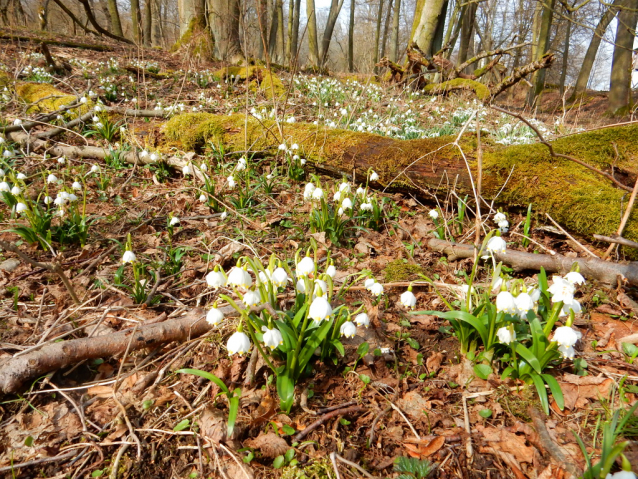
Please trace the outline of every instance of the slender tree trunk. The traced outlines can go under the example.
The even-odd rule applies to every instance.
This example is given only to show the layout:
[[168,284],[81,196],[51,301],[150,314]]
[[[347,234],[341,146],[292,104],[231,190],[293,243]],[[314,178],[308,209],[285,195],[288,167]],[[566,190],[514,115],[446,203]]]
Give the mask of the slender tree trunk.
[[638,0],[624,0],[623,7],[618,14],[618,25],[615,40],[615,44],[612,65],[608,112],[611,115],[625,115],[631,106],[631,88],[632,66],[632,57],[636,26],[638,19]]
[[112,26],[113,27],[112,32],[116,35],[123,37],[123,32],[120,18],[117,4],[117,0],[107,0],[107,5]]
[[161,13],[160,9],[159,0],[150,0],[151,2],[152,30],[151,28],[151,42],[153,47],[157,48],[161,48],[162,44],[161,29],[160,30],[161,17]]
[[571,11],[565,9],[565,19],[567,22],[565,35],[565,39],[563,49],[563,53],[561,73],[559,85],[559,89],[561,97],[562,97],[565,91],[565,85],[568,66],[569,51],[569,47],[571,36],[571,26],[572,24]]
[[145,0],[143,22],[143,44],[146,48],[151,46],[152,28],[152,7],[151,7],[153,0]]
[[344,0],[332,0],[328,18],[322,37],[321,50],[321,66],[323,67],[327,61],[329,52],[330,45],[335,25],[342,7]]
[[39,25],[40,30],[44,31],[47,30],[48,22],[48,10],[49,0],[44,0],[40,2],[40,7],[38,11]]
[[278,46],[277,50],[278,62],[280,63],[284,63],[285,37],[285,28],[283,6],[283,0],[277,0],[276,5],[276,13],[278,18],[277,41]]
[[455,1],[455,6],[448,23],[448,27],[445,31],[445,35],[443,39],[442,46],[445,50],[442,54],[443,57],[449,59],[454,49],[460,33],[461,23],[461,12],[462,8],[459,6],[458,1]]
[[307,21],[309,58],[309,62],[315,67],[319,67],[320,62],[319,61],[318,38],[315,5],[315,0],[306,0],[306,11],[308,20]]
[[399,48],[399,30],[400,18],[401,0],[394,0],[394,4],[392,24],[392,29],[390,49],[390,60],[396,64],[399,60],[398,56]]
[[272,5],[272,15],[271,19],[269,39],[268,46],[268,54],[271,60],[276,62],[277,42],[277,38],[279,22],[279,17],[277,11],[277,3],[281,0],[273,0]]
[[460,65],[473,56],[473,52],[470,47],[473,46],[474,28],[478,3],[471,3],[464,6],[462,14],[461,23],[460,42],[457,65]]
[[[516,39],[515,44],[523,43],[524,39],[524,34],[525,30],[523,21],[524,7],[524,0],[519,0],[517,9],[515,17],[516,19],[516,25],[517,35]],[[519,65],[521,60],[522,53],[522,49],[516,49],[514,55],[513,65],[512,69],[516,69]]]
[[269,41],[268,30],[268,13],[268,4],[267,0],[257,0],[257,7],[258,23],[260,34],[260,38],[258,44],[258,54],[259,58],[264,59],[265,55],[264,54],[266,50]]
[[294,0],[295,5],[294,12],[293,25],[292,40],[291,55],[294,57],[295,61],[298,54],[299,48],[299,28],[300,18],[301,0]]
[[[549,2],[543,6],[540,22],[539,34],[536,41],[537,45],[536,52],[536,57],[534,60],[540,59],[548,50],[550,43],[551,28],[553,17],[553,11],[555,4],[555,0],[549,0]],[[533,83],[533,87],[528,98],[528,105],[533,105],[536,99],[542,92],[544,87],[546,70],[543,69],[535,72],[532,83]]]
[[449,3],[449,0],[445,0],[443,7],[439,16],[438,21],[434,35],[432,47],[432,55],[440,51],[443,45],[443,40],[445,31],[445,27],[447,11]]
[[285,57],[285,61],[288,65],[292,65],[293,46],[292,48],[293,42],[294,16],[294,12],[295,4],[294,0],[289,0],[288,7],[289,10],[288,15],[288,20],[287,25],[288,29],[287,34],[287,39]]
[[210,22],[215,40],[215,56],[221,59],[230,61],[232,63],[237,63],[242,60],[243,56],[240,40],[239,30],[240,8],[239,0],[209,0],[209,8]]
[[139,0],[131,0],[131,17],[133,36],[135,42],[139,45],[142,43],[141,14],[141,12]]
[[373,58],[374,70],[376,73],[378,69],[376,66],[379,60],[380,41],[381,31],[381,27],[383,14],[383,10],[384,0],[379,0],[379,5],[377,15],[376,28],[375,33],[374,54]]
[[392,14],[393,0],[388,0],[388,3],[386,15],[384,27],[382,40],[381,41],[381,47],[380,58],[385,57],[386,52],[388,35],[389,31],[390,22]]
[[354,69],[354,33],[355,11],[355,0],[350,0],[350,15],[348,33],[348,71],[353,73]]
[[575,86],[574,90],[570,98],[570,102],[574,100],[578,94],[586,90],[588,85],[591,72],[602,38],[610,23],[617,13],[620,0],[615,0],[607,9],[601,18],[594,31],[594,33],[583,60]]
[[442,16],[444,24],[445,10],[447,4],[447,0],[417,0],[417,11],[415,15],[415,23],[413,30],[412,40],[416,42],[419,47],[426,55],[430,56],[434,53],[435,38]]

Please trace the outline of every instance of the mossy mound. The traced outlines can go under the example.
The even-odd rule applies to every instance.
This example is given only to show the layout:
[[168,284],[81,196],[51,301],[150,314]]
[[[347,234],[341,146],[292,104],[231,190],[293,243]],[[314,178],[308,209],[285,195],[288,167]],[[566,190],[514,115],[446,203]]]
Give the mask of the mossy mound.
[[178,115],[169,120],[164,127],[164,133],[169,140],[180,142],[182,147],[186,150],[199,150],[209,141],[216,143],[223,141],[224,131],[222,124],[216,115],[205,113],[185,113],[187,114]]
[[27,109],[27,114],[40,113],[45,113],[58,110],[63,106],[72,103],[76,98],[74,95],[70,95],[58,89],[47,83],[22,83],[16,87],[16,92],[19,97],[29,105]]
[[11,86],[13,82],[13,77],[9,76],[7,72],[3,71],[0,70],[0,89],[4,89],[6,86],[7,88]]
[[484,101],[488,99],[491,95],[489,88],[480,82],[468,79],[458,78],[447,81],[426,85],[423,89],[424,92],[434,95],[444,94],[456,90],[464,90],[473,91],[479,100]]
[[383,272],[384,278],[386,283],[404,281],[408,281],[417,279],[419,274],[423,274],[423,270],[421,266],[413,263],[409,263],[406,259],[398,258],[387,265]]
[[279,97],[283,96],[286,90],[280,78],[274,73],[274,69],[268,70],[257,65],[245,67],[237,66],[226,67],[214,72],[214,76],[226,81],[230,81],[236,83],[249,81],[249,89],[253,92],[261,91],[266,97],[272,99],[273,94]]

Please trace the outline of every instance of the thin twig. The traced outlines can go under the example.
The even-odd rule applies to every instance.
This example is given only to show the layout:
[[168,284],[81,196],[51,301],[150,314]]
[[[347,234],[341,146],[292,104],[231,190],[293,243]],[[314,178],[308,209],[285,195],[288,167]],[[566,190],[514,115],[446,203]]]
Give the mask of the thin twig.
[[421,438],[419,434],[418,434],[416,430],[401,410],[394,404],[390,401],[388,400],[389,403],[392,408],[395,409],[408,425],[412,432],[418,440],[421,440]]
[[371,479],[373,479],[376,477],[369,473],[364,469],[360,466],[355,463],[348,460],[344,458],[333,452],[334,457],[338,460],[352,467],[353,467],[359,471],[367,477]]
[[591,256],[598,259],[600,258],[597,255],[592,252],[578,241],[566,231],[547,213],[546,214],[547,218],[564,234],[576,244],[585,252]]
[[[638,190],[638,178],[637,178],[632,191],[628,204],[617,231],[617,236],[621,236],[623,232],[627,222],[631,214]],[[602,259],[605,260],[611,253],[616,246],[613,242],[608,248],[606,252],[603,254]]]
[[336,454],[337,453],[333,452],[330,454],[330,458],[334,471],[335,471],[336,479],[341,479],[338,469],[338,466],[336,462]]
[[468,409],[467,404],[467,397],[463,394],[462,398],[464,413],[464,417],[465,429],[468,435],[466,443],[466,448],[467,458],[470,463],[473,462],[473,451],[471,435],[471,430],[470,426]]
[[316,429],[328,420],[334,417],[341,416],[349,414],[363,410],[365,408],[362,406],[354,406],[343,409],[339,409],[328,413],[323,416],[312,423],[304,429],[294,436],[292,442],[299,442],[315,429]]
[[638,249],[638,243],[619,236],[614,235],[610,237],[602,235],[594,234],[594,239],[601,241],[612,243],[616,243],[625,246]]

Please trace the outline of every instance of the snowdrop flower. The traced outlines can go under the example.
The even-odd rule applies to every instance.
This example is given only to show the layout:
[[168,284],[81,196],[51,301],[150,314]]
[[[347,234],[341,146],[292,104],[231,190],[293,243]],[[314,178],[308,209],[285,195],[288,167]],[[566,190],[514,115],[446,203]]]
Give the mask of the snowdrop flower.
[[585,284],[585,279],[579,272],[573,271],[568,273],[564,276],[564,279],[575,285],[580,284]]
[[[22,173],[18,173],[17,178],[19,180],[23,180],[27,179],[27,176],[26,175]],[[3,176],[5,175],[0,175]]]
[[206,275],[205,279],[208,286],[217,289],[221,287],[225,286],[227,281],[223,271],[213,270]]
[[23,191],[17,186],[13,186],[11,189],[11,193],[16,196],[20,194]]
[[375,282],[370,288],[370,292],[374,295],[379,296],[383,294],[384,290],[384,288],[382,284]]
[[342,203],[341,208],[344,210],[352,209],[353,205],[351,200],[349,199],[351,198],[345,198]]
[[493,217],[494,222],[498,223],[497,224],[503,221],[506,221],[506,216],[501,212],[497,212]]
[[438,219],[439,215],[438,211],[436,210],[432,210],[427,214],[434,220]]
[[553,276],[553,284],[547,289],[552,295],[551,302],[558,302],[562,301],[566,303],[573,301],[573,296],[575,292],[575,288],[574,284],[567,280],[559,276]]
[[341,193],[342,192],[338,191],[334,193],[333,200],[336,203],[340,201],[341,197]]
[[320,188],[315,188],[315,189],[312,194],[312,199],[315,200],[320,200],[324,197],[324,193],[322,189]]
[[274,286],[279,287],[285,287],[289,280],[288,275],[285,269],[281,267],[277,267],[271,276],[271,281]]
[[296,266],[296,270],[297,276],[301,277],[308,276],[313,273],[314,273],[315,269],[315,264],[313,259],[309,256],[305,256]]
[[12,156],[12,152],[9,150],[4,150],[3,155],[4,158],[10,158]]
[[78,200],[78,198],[75,194],[71,193],[69,193],[67,198],[69,202],[74,202]]
[[47,177],[47,183],[51,184],[52,183],[56,183],[58,182],[58,178],[53,174],[49,174]]
[[362,313],[356,316],[354,321],[358,326],[362,326],[368,328],[370,321],[369,317],[366,313]]
[[403,293],[401,294],[400,299],[401,304],[405,307],[410,309],[414,309],[416,304],[416,297],[412,292],[410,286],[409,289]]
[[246,163],[244,163],[240,161],[241,162],[238,162],[235,168],[236,171],[242,171],[246,169]]
[[200,166],[200,171],[205,172],[209,171],[208,170],[208,168],[206,164],[204,163],[203,162]]
[[515,331],[511,330],[507,327],[501,327],[497,332],[497,336],[500,342],[504,344],[509,344],[513,341],[516,340],[516,335]]
[[228,275],[227,282],[230,286],[242,287],[246,289],[252,285],[252,278],[250,274],[244,269],[235,265]]
[[53,201],[52,197],[48,196],[45,196],[44,200],[43,200],[46,205],[47,203],[47,205],[53,202]]
[[252,290],[248,290],[244,295],[242,299],[242,303],[243,302],[245,306],[250,307],[257,305],[260,303],[262,299],[260,293]]
[[98,116],[93,116],[92,121],[94,123],[99,123],[100,120]]
[[21,213],[27,210],[27,206],[24,203],[20,202],[18,203],[17,203],[15,207],[15,211],[18,213]]
[[573,347],[582,335],[580,332],[575,330],[568,326],[563,326],[556,329],[552,341],[557,342],[559,346],[568,347]]
[[317,321],[327,320],[332,314],[332,308],[330,304],[325,297],[322,295],[316,297],[311,304],[309,310],[309,317]]
[[336,274],[336,267],[332,264],[330,264],[326,270],[325,274],[331,277],[332,278],[334,278]]
[[224,317],[223,312],[214,305],[208,312],[206,316],[206,320],[211,326],[215,327],[219,325],[223,321]]
[[363,211],[372,211],[373,209],[373,205],[370,203],[366,202],[361,204],[360,209]]
[[250,339],[246,334],[241,331],[236,331],[229,339],[227,343],[227,350],[231,356],[235,354],[243,355],[249,351],[251,347]]
[[154,162],[155,162],[159,160],[159,156],[158,154],[154,152],[155,153],[150,154],[150,160]]
[[263,271],[259,271],[258,276],[259,281],[264,284],[271,282],[270,275],[270,274],[268,271],[264,272]]
[[493,236],[488,242],[486,246],[487,250],[493,253],[506,253],[506,242],[499,236]]
[[299,145],[295,143],[291,146],[292,151],[293,150],[297,150],[299,149]]
[[207,201],[207,198],[205,194],[201,194],[198,199],[199,201],[203,203]]
[[358,187],[356,191],[356,195],[360,196],[364,196],[365,194],[365,189],[360,186],[361,187]]
[[222,213],[220,217],[221,220],[225,220],[227,217],[227,212],[225,211],[223,212]]
[[374,182],[379,180],[379,175],[374,171],[372,171],[370,175],[370,181],[372,181]]
[[170,221],[169,224],[170,227],[180,224],[180,220],[178,217],[174,216],[173,216]]
[[94,164],[91,168],[91,173],[99,173],[100,171],[100,167],[98,165]]
[[82,185],[78,181],[74,181],[72,185],[72,189],[77,191],[82,190]]
[[341,325],[340,330],[341,335],[347,337],[351,338],[355,336],[356,332],[356,326],[353,322],[349,321],[346,321]]
[[306,159],[302,158],[300,161],[300,163],[302,166],[306,164]]
[[613,474],[613,476],[610,472],[606,477],[606,479],[636,479],[636,475],[631,471],[627,471],[623,470]]
[[5,142],[5,141],[4,137],[0,136],[0,144],[6,143]]
[[133,251],[128,250],[124,252],[122,259],[122,263],[124,264],[128,263],[132,263],[136,261],[136,256]]
[[191,166],[187,164],[188,165],[184,165],[182,169],[182,172],[184,176],[188,176],[192,174],[192,170]]
[[531,296],[527,293],[523,292],[518,295],[515,299],[515,304],[518,309],[520,318],[523,319],[527,317],[527,312],[534,309],[535,303]]
[[227,179],[227,181],[228,187],[232,189],[233,188],[236,186],[236,183],[234,178],[233,175],[230,175]]
[[515,316],[518,312],[518,310],[514,296],[510,293],[506,291],[501,291],[496,298],[496,304],[497,312],[503,312],[508,313]]
[[19,126],[22,125],[22,120],[20,119],[15,119],[13,123],[15,126]]
[[575,349],[571,346],[567,346],[559,345],[557,349],[561,355],[564,359],[573,359],[575,356]]
[[272,350],[276,349],[279,345],[283,344],[283,338],[281,333],[277,328],[271,329],[267,328],[266,326],[262,326],[263,336],[263,340],[264,344]]
[[63,165],[67,162],[66,161],[65,157],[61,157],[57,159],[57,163],[61,165]]
[[57,196],[55,200],[54,199],[54,204],[57,206],[63,206],[65,203],[66,205],[67,200],[65,197]]
[[340,207],[338,210],[338,215],[341,216],[345,213],[344,212],[343,208]]

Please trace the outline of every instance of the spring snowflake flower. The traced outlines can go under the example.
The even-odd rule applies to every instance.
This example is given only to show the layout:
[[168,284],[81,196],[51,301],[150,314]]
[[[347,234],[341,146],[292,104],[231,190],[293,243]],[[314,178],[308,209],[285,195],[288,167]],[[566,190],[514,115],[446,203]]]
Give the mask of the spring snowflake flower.
[[371,203],[365,202],[367,203],[363,203],[360,205],[360,209],[363,211],[371,211],[373,210],[373,206]]
[[323,296],[317,296],[313,301],[310,306],[309,311],[309,317],[317,321],[327,320],[332,314],[332,308],[330,304],[327,299]]
[[416,305],[416,298],[414,294],[413,294],[411,290],[408,290],[401,294],[400,299],[401,304],[405,307],[410,309],[414,309]]
[[11,193],[15,196],[19,195],[22,191],[18,186],[13,186],[11,189]]
[[241,331],[237,331],[230,337],[227,343],[227,349],[230,355],[238,354],[242,355],[250,351],[251,345],[249,337]]
[[66,161],[65,157],[61,157],[57,159],[57,163],[61,165],[63,165],[67,162]]
[[438,219],[439,215],[438,211],[436,210],[432,210],[427,214],[434,220]]
[[535,303],[531,296],[527,293],[523,292],[518,295],[515,299],[515,303],[519,313],[520,318],[523,319],[527,316],[527,312],[534,309]]
[[307,183],[305,187],[303,197],[305,201],[310,200],[316,188],[314,184],[310,183]]
[[65,197],[57,196],[55,200],[54,199],[54,204],[57,206],[63,206],[65,203],[66,205],[67,200]]
[[564,279],[575,285],[581,284],[585,284],[585,280],[583,276],[578,272],[573,271],[568,273],[564,276]]
[[208,312],[206,316],[206,320],[211,326],[215,327],[219,325],[224,319],[224,313],[215,306],[213,306]]
[[69,193],[67,198],[69,202],[74,202],[78,200],[78,198],[75,194],[71,193]]
[[234,178],[233,175],[230,175],[227,179],[227,181],[228,187],[232,189],[233,188],[236,186],[236,183]]
[[509,228],[509,223],[507,220],[503,220],[498,223],[499,231],[500,229],[501,233],[507,233]]
[[82,190],[82,185],[78,181],[74,181],[72,185],[72,189],[78,191]]
[[3,155],[4,158],[12,158],[10,157],[14,154],[9,150],[4,150]]
[[19,180],[23,180],[27,179],[27,176],[26,175],[22,173],[18,173],[17,178]]
[[370,288],[370,292],[374,295],[379,296],[383,294],[384,290],[384,288],[382,284],[375,282]]
[[281,151],[286,151],[287,149],[287,145],[286,147],[285,143],[283,143],[279,145],[278,148]]
[[573,359],[575,356],[575,350],[573,346],[567,346],[559,345],[557,349],[561,355],[564,359]]
[[370,175],[370,181],[372,181],[374,182],[379,180],[379,175],[374,171],[372,171]]
[[496,298],[496,304],[497,312],[503,312],[508,313],[515,316],[518,312],[518,310],[514,296],[510,293],[506,291],[501,291]]
[[227,214],[228,215],[226,211],[222,212],[222,213],[220,217],[221,220],[225,220],[227,218]]
[[306,159],[302,158],[301,160],[300,158],[300,163],[302,166],[306,164]]
[[317,188],[313,191],[312,195],[312,199],[315,200],[320,200],[324,197],[324,193],[322,189],[321,188]]
[[627,471],[623,470],[613,474],[613,476],[610,472],[606,477],[606,479],[636,479],[637,476],[631,471]]
[[284,287],[288,284],[289,279],[288,275],[285,269],[281,267],[277,267],[271,276],[271,281],[274,286],[279,287]]
[[242,300],[245,306],[250,307],[254,306],[259,304],[262,300],[260,293],[256,291],[250,290],[245,293]]
[[204,163],[203,162],[200,166],[200,171],[205,172],[209,171],[208,170],[208,168],[206,164]]
[[356,316],[354,322],[355,322],[357,326],[362,326],[366,328],[368,328],[370,321],[369,316],[365,313],[360,313],[360,314]]
[[27,210],[27,206],[24,203],[20,202],[18,203],[17,203],[15,207],[15,211],[18,213],[21,213]]
[[506,216],[501,212],[497,212],[493,217],[494,222],[499,223],[502,221],[506,221]]
[[342,192],[338,191],[334,193],[333,200],[336,204],[337,203],[340,201],[341,197],[341,193]]
[[500,342],[504,344],[509,344],[513,341],[516,340],[516,333],[512,331],[507,327],[501,327],[497,332],[497,336]]
[[128,250],[124,252],[122,259],[122,263],[124,264],[128,263],[132,263],[136,261],[136,256],[134,252],[129,250]]
[[170,227],[180,224],[180,220],[178,217],[174,216],[173,216],[170,221],[169,224]]
[[291,146],[292,151],[293,150],[297,150],[299,149],[299,145],[295,143]]
[[344,210],[351,210],[353,206],[352,201],[349,199],[351,198],[345,198],[342,203],[341,208]]
[[6,175],[5,171],[4,170],[0,168],[0,177],[4,178]]
[[356,326],[353,322],[349,321],[346,321],[341,325],[340,330],[341,335],[350,338],[354,337],[356,333]]
[[493,236],[487,243],[486,248],[489,252],[494,253],[506,253],[506,242],[499,236]]
[[187,164],[188,165],[184,165],[182,169],[183,176],[188,176],[192,174],[192,170],[191,166]]
[[22,125],[22,120],[20,119],[15,119],[13,123],[15,126],[19,126]]
[[349,194],[351,191],[351,186],[350,184],[346,182],[342,182],[339,186],[339,191],[343,192],[345,194]]
[[332,278],[334,278],[336,274],[336,268],[334,265],[330,264],[326,270],[325,274],[326,274]]
[[581,333],[568,326],[563,326],[556,329],[552,341],[557,342],[559,346],[568,347],[573,347],[576,343],[582,336]]
[[82,104],[86,104],[88,100],[87,99],[86,97],[82,97],[81,99],[80,97],[80,103]]
[[244,269],[235,265],[228,275],[227,282],[230,286],[242,287],[246,289],[252,285],[252,278],[250,274]]
[[205,203],[207,200],[207,198],[205,194],[201,194],[198,199],[200,202]]
[[53,202],[53,198],[49,196],[45,196],[44,200],[43,200],[46,205],[47,203],[47,205]]
[[100,120],[98,116],[93,116],[92,121],[94,123],[99,123]]
[[267,328],[266,326],[262,326],[263,336],[263,340],[264,344],[272,350],[276,349],[279,345],[283,344],[283,338],[281,333],[277,328],[271,329]]
[[99,173],[100,171],[100,167],[98,165],[94,164],[91,168],[91,173]]
[[206,275],[205,279],[208,286],[217,289],[226,285],[227,279],[222,271],[211,271]]
[[376,282],[377,281],[373,278],[369,278],[365,280],[364,285],[365,289],[370,290],[370,289]]
[[570,301],[564,303],[559,314],[559,317],[568,316],[572,310],[576,314],[581,313],[582,309],[581,305],[575,298]]
[[296,270],[297,276],[302,277],[308,276],[315,272],[315,264],[313,259],[309,256],[305,256],[296,266]]
[[149,156],[149,152],[145,149],[141,151],[139,156],[141,157],[139,158],[145,158]]
[[566,303],[570,303],[573,299],[575,291],[575,287],[573,283],[559,276],[553,276],[553,281],[552,285],[547,289],[552,295],[551,302],[558,302],[562,301]]
[[158,161],[159,159],[159,155],[157,153],[154,153],[150,154],[150,160],[154,162]]

